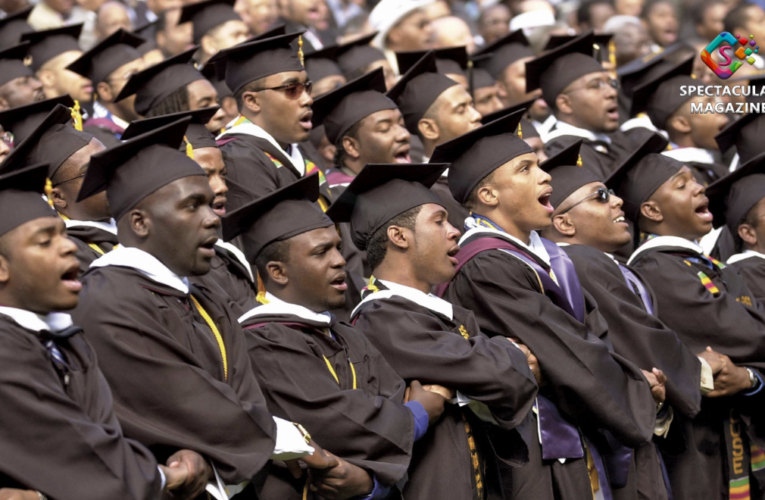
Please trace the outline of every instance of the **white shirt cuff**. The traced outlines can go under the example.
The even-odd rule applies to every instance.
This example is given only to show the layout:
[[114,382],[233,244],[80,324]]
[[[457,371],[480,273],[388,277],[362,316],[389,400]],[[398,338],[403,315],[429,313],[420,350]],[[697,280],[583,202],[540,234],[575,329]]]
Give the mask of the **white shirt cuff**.
[[670,406],[665,416],[661,418],[657,418],[655,424],[654,430],[654,434],[659,437],[665,438],[668,434],[671,424],[673,420],[674,416],[673,408]]
[[714,378],[711,366],[709,364],[704,358],[699,357],[701,364],[701,369],[700,388],[702,395],[706,395],[714,390]]
[[313,454],[315,449],[307,444],[303,436],[293,423],[277,417],[272,417],[275,422],[277,427],[276,444],[274,451],[270,458],[273,460],[291,460]]

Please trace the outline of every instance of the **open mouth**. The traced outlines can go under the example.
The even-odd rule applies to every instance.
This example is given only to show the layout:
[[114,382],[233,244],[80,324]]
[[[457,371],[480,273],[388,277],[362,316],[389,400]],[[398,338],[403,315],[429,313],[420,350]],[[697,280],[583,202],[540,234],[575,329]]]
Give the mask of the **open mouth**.
[[539,203],[551,214],[554,210],[554,209],[550,203],[550,199],[552,192],[552,188],[549,188],[541,194],[538,198]]
[[709,201],[706,197],[696,208],[694,211],[700,218],[706,222],[712,222],[713,218],[712,214],[709,210]]
[[622,223],[626,224],[626,220],[624,216],[620,216],[616,218],[615,218],[613,222],[614,223]]
[[215,244],[218,239],[216,235],[207,239],[199,246],[199,250],[202,254],[204,258],[208,259],[212,259],[215,254]]
[[458,263],[456,256],[460,250],[460,249],[459,245],[456,245],[450,249],[447,253],[447,255],[453,266],[456,266]]
[[216,198],[211,206],[215,214],[221,217],[225,216],[226,212],[225,205],[227,201],[225,197],[219,197],[221,198]]
[[81,289],[82,285],[78,278],[79,272],[79,266],[76,262],[67,268],[67,269],[61,276],[61,281],[65,288],[74,293],[78,293]]
[[614,105],[607,108],[606,111],[608,118],[612,120],[617,120],[619,119],[618,106]]
[[306,130],[310,131],[313,127],[312,120],[311,122],[312,116],[312,112],[309,111],[300,118],[299,121],[300,125]]
[[410,146],[404,146],[398,150],[398,152],[394,154],[395,163],[411,163],[410,152]]
[[346,279],[346,274],[347,273],[343,272],[338,274],[335,278],[330,281],[330,285],[334,288],[341,292],[345,292],[347,289],[347,285],[345,281]]

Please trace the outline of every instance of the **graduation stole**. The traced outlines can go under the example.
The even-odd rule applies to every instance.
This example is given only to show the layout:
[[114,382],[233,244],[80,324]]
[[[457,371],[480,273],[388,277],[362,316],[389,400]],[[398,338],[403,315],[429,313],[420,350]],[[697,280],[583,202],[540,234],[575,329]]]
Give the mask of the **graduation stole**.
[[[106,252],[96,244],[88,241],[87,246],[94,250],[97,254],[101,255],[105,255]],[[64,220],[70,220],[68,217],[58,212],[56,213]],[[112,250],[116,249],[120,245],[115,245],[113,246]]]
[[763,478],[759,477],[765,474],[765,452],[751,441],[745,433],[745,429],[737,409],[731,407],[729,415],[723,421],[728,463],[729,487],[729,500],[750,500],[750,470],[761,483]]
[[227,354],[225,344],[219,330],[210,316],[196,298],[190,293],[189,296],[191,301],[206,323],[213,333],[217,343],[222,359],[224,371],[224,380],[227,381],[228,375],[228,371]]

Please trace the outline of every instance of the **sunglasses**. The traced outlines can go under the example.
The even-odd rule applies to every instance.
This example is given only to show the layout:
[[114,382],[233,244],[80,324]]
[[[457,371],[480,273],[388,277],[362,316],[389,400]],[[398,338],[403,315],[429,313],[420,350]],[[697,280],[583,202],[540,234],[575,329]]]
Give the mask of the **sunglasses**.
[[610,200],[610,196],[615,195],[614,191],[612,189],[608,189],[604,187],[599,187],[596,192],[589,195],[583,199],[577,202],[570,207],[563,211],[557,215],[562,215],[570,211],[578,205],[587,201],[594,198],[601,203],[606,203]]
[[311,80],[304,83],[296,82],[276,87],[260,89],[259,91],[271,90],[272,91],[279,91],[283,92],[286,98],[290,100],[296,100],[305,92],[310,95],[312,90],[313,84]]

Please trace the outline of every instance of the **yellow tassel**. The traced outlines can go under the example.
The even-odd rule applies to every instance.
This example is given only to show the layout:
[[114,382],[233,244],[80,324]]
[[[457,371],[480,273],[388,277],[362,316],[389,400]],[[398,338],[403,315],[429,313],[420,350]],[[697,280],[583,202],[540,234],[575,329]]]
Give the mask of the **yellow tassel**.
[[192,146],[186,136],[184,134],[184,140],[186,143],[186,154],[190,159],[194,159],[193,147]]
[[617,79],[616,66],[617,68],[616,61],[616,50],[614,42],[612,38],[608,43],[608,58],[611,68],[610,75],[613,79]]
[[520,124],[519,122],[518,127],[517,135],[519,139],[523,139],[523,137],[521,123]]
[[581,167],[583,166],[583,161],[582,163],[581,155],[578,155],[578,160],[577,158],[576,166]]
[[298,39],[298,55],[302,66],[305,67],[304,57],[303,46],[304,41],[303,43],[302,34]]
[[261,304],[267,304],[270,302],[265,298],[266,292],[265,286],[258,272],[256,270],[256,278],[257,288],[258,292],[256,297],[256,301]]
[[74,100],[74,106],[71,110],[71,114],[73,121],[74,128],[79,131],[83,131],[83,124],[80,105],[78,100]]
[[47,178],[46,179],[46,183],[44,189],[44,193],[47,199],[48,204],[49,204],[53,209],[54,205],[52,198],[52,190],[53,188],[51,179]]

